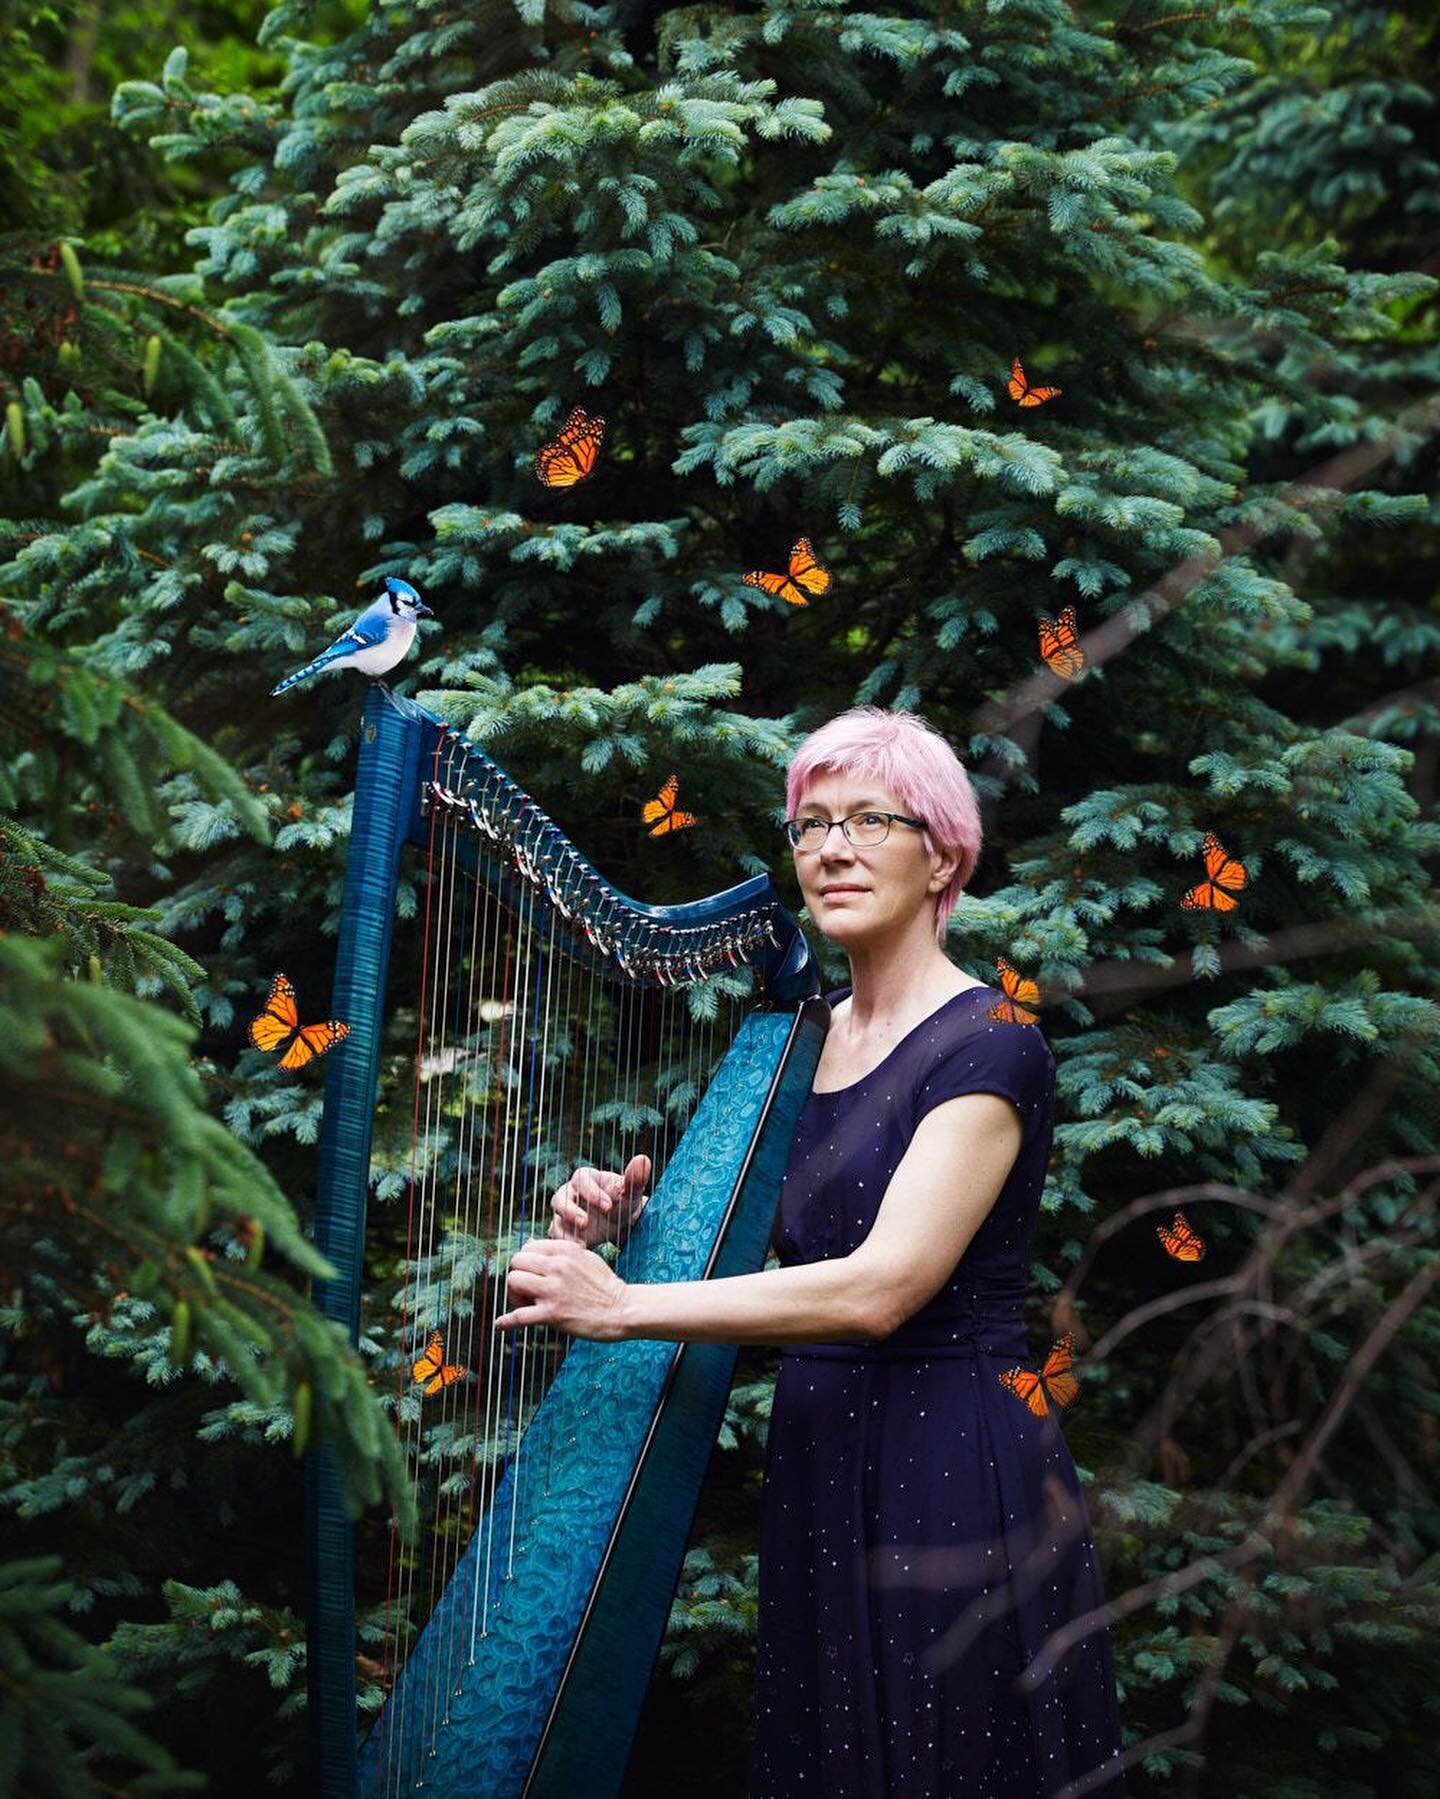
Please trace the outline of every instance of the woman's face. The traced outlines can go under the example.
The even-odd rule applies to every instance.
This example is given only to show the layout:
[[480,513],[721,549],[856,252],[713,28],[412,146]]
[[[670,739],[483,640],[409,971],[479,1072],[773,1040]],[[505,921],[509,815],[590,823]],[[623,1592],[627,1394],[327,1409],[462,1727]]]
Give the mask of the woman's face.
[[[926,930],[933,932],[935,899],[954,871],[954,858],[926,850],[922,830],[892,822],[886,839],[877,845],[857,846],[848,839],[838,824],[829,830],[818,850],[796,849],[793,859],[804,900],[817,927],[830,939],[848,950],[908,934],[920,917]],[[864,776],[822,774],[807,789],[796,807],[795,817],[838,821],[866,811],[912,815],[887,788]]]

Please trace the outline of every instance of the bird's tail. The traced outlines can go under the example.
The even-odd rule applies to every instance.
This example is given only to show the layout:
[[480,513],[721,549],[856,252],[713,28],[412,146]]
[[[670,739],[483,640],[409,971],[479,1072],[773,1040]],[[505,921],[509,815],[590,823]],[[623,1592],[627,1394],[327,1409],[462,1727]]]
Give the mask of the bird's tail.
[[311,677],[325,668],[332,659],[327,652],[316,658],[306,665],[288,676],[271,690],[271,697],[275,697],[295,685]]

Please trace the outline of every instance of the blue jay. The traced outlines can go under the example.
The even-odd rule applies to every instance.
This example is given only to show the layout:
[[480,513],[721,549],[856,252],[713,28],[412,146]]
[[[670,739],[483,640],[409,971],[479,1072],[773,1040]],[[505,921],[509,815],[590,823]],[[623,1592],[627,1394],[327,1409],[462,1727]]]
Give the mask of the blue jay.
[[386,592],[371,603],[336,641],[301,669],[291,674],[271,690],[272,697],[315,675],[330,669],[355,668],[370,676],[381,676],[396,666],[410,650],[420,617],[434,616],[432,610],[424,604],[417,590],[405,580],[386,576],[384,583]]

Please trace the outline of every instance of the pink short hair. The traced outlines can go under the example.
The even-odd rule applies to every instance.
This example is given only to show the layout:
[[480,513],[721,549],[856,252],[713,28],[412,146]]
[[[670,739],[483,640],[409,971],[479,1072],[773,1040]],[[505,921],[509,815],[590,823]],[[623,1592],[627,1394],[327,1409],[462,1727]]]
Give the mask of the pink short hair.
[[787,769],[786,812],[792,818],[808,788],[823,774],[843,774],[872,779],[894,796],[901,810],[927,821],[923,839],[927,853],[937,849],[960,855],[955,877],[936,899],[936,935],[943,943],[950,914],[976,867],[983,845],[983,829],[971,779],[946,739],[918,715],[862,705],[836,717],[803,739]]

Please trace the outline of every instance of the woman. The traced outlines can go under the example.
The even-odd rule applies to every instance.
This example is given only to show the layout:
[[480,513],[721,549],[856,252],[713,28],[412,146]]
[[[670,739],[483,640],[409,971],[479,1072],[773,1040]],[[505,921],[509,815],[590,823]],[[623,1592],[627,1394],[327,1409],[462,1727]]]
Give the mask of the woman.
[[802,743],[787,773],[787,823],[800,889],[815,925],[848,953],[852,984],[832,997],[832,1024],[794,1140],[776,1218],[779,1269],[703,1282],[627,1285],[588,1247],[637,1213],[650,1164],[637,1156],[622,1174],[582,1169],[554,1195],[551,1239],[528,1242],[511,1263],[504,1329],[543,1323],[585,1337],[781,1344],[784,1349],[769,1432],[760,1540],[760,1614],[751,1799],[1034,1799],[1124,1792],[1109,1639],[1091,1630],[1054,1662],[1043,1652],[1054,1631],[1103,1602],[1076,1470],[1052,1413],[1038,1417],[999,1376],[1030,1361],[1021,1309],[1053,1124],[1054,1058],[1037,1027],[990,1019],[995,990],[960,973],[941,950],[947,919],[979,856],[982,833],[970,781],[947,743],[916,717],[863,707],[833,720]]

